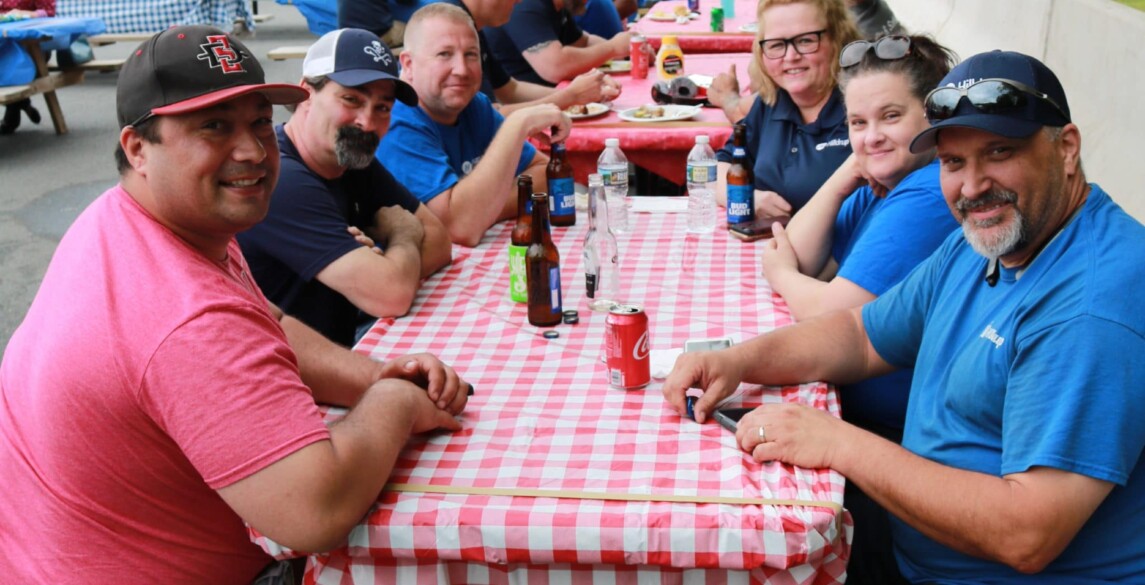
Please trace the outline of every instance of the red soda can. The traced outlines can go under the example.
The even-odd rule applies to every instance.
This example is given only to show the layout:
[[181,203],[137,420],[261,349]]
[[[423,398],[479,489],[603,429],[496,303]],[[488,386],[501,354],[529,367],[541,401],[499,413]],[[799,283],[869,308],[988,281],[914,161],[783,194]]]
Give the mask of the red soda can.
[[649,56],[645,48],[646,41],[644,36],[639,34],[634,34],[631,38],[630,51],[631,73],[631,77],[637,79],[643,79],[647,78],[650,63]]
[[606,319],[605,335],[606,359],[610,385],[617,388],[634,389],[646,386],[650,381],[649,335],[648,318],[641,306],[620,304],[612,307]]

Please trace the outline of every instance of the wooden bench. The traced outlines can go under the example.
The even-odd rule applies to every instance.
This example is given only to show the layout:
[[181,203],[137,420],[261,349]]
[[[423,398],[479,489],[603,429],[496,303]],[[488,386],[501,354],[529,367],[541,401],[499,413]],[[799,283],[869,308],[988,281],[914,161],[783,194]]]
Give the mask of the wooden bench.
[[56,89],[83,82],[84,71],[80,69],[73,69],[61,72],[53,73],[36,78],[30,84],[0,87],[0,105],[4,105],[22,100],[43,93],[56,134],[64,134],[68,131],[64,116],[55,93]]
[[90,61],[67,68],[62,68],[56,63],[51,63],[49,67],[51,71],[61,71],[75,69],[92,72],[107,73],[116,72],[120,70],[126,61],[126,58],[116,58],[114,59],[94,59]]
[[89,36],[88,39],[89,44],[94,47],[123,42],[132,42],[137,44],[145,41],[156,33],[115,33],[113,34],[101,34]]
[[267,56],[272,60],[300,59],[305,57],[310,45],[305,45],[301,46],[284,46],[269,50]]

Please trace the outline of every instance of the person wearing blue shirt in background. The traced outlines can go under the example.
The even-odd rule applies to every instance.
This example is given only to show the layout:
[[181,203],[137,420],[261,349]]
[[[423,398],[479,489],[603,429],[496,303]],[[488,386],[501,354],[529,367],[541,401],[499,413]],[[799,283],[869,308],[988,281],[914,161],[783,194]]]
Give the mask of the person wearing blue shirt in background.
[[[759,82],[759,95],[743,122],[747,129],[745,151],[753,165],[756,215],[761,217],[793,214],[806,204],[827,179],[850,154],[844,107],[836,81],[840,48],[859,38],[855,24],[841,0],[760,0],[757,42],[753,49]],[[726,205],[726,173],[732,158],[732,144],[730,140],[717,154],[719,165],[716,198],[720,205]]]
[[515,176],[528,173],[537,185],[544,184],[548,157],[526,142],[530,136],[544,136],[543,140],[562,140],[569,134],[570,119],[551,103],[522,108],[503,118],[479,90],[482,77],[477,31],[465,9],[442,2],[426,5],[412,16],[406,30],[406,50],[401,54],[402,75],[418,93],[418,106],[395,103],[389,130],[377,150],[377,157],[409,191],[441,219],[454,243],[475,247],[489,227],[501,220],[516,216]]
[[937,147],[943,194],[961,229],[897,286],[865,306],[837,311],[766,334],[727,350],[681,355],[663,387],[666,398],[682,414],[685,392],[691,385],[706,390],[694,407],[697,421],[707,421],[716,403],[742,382],[781,384],[816,379],[845,383],[914,366],[902,446],[814,409],[796,404],[767,404],[743,416],[736,433],[737,443],[757,460],[837,470],[893,514],[893,535],[899,570],[912,583],[1138,583],[1145,572],[1145,542],[1138,529],[1145,521],[1145,399],[1145,316],[1135,289],[1145,278],[1145,226],[1124,212],[1097,184],[1087,183],[1081,164],[1081,133],[1071,121],[1065,93],[1055,75],[1037,59],[1017,53],[997,51],[976,55],[953,69],[925,101],[931,127],[913,140],[912,152]]
[[[924,113],[924,98],[950,70],[956,59],[952,52],[924,36],[890,36],[874,42],[854,41],[842,50],[840,84],[845,96],[850,140],[854,152],[785,229],[778,224],[762,255],[763,272],[772,289],[783,297],[796,320],[801,321],[838,309],[859,306],[872,300],[902,280],[958,227],[943,198],[934,148],[911,153],[911,140],[928,126]],[[852,482],[847,482],[843,500],[856,524],[847,583],[893,585],[896,572],[887,512],[874,503]],[[901,442],[912,371],[908,368],[840,387],[843,419],[895,442]]]
[[502,26],[485,29],[485,34],[491,52],[511,77],[538,84],[552,86],[593,69],[612,59],[629,57],[631,33],[621,31],[607,39],[584,31],[574,21],[574,16],[585,14],[586,0],[521,0],[514,8],[509,21]]

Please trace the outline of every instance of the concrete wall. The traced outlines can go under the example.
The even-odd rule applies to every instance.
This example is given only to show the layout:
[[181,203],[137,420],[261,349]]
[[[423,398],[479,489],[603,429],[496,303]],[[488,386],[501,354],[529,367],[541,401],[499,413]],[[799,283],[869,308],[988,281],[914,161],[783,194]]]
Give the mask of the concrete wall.
[[1074,122],[1080,127],[1083,141],[1083,162],[1088,180],[1100,184],[1120,205],[1139,220],[1145,221],[1145,158],[1141,144],[1145,139],[1145,13],[1108,0],[887,0],[902,23],[911,31],[928,32],[963,58],[992,49],[1014,50],[1038,57],[1054,71],[1064,86]]

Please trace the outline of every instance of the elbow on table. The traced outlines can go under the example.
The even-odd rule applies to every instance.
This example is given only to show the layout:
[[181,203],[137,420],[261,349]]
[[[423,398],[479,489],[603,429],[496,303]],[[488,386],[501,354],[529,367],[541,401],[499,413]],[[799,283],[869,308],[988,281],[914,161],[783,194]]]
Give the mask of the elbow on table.
[[455,223],[449,226],[449,230],[451,241],[459,245],[472,248],[478,245],[485,233],[485,229],[479,229],[478,226],[468,226]]
[[[369,315],[379,318],[401,317],[409,312],[416,297],[419,282],[415,282],[412,286],[402,284],[390,285],[385,289],[383,295],[375,296],[359,304],[358,308]],[[373,293],[378,293],[383,291],[377,290]]]
[[1014,534],[1008,539],[1001,541],[998,548],[993,555],[995,559],[1023,574],[1036,574],[1041,572],[1054,560],[1058,557],[1068,543],[1059,542],[1059,538],[1052,534],[1037,534],[1029,531],[1027,534]]

